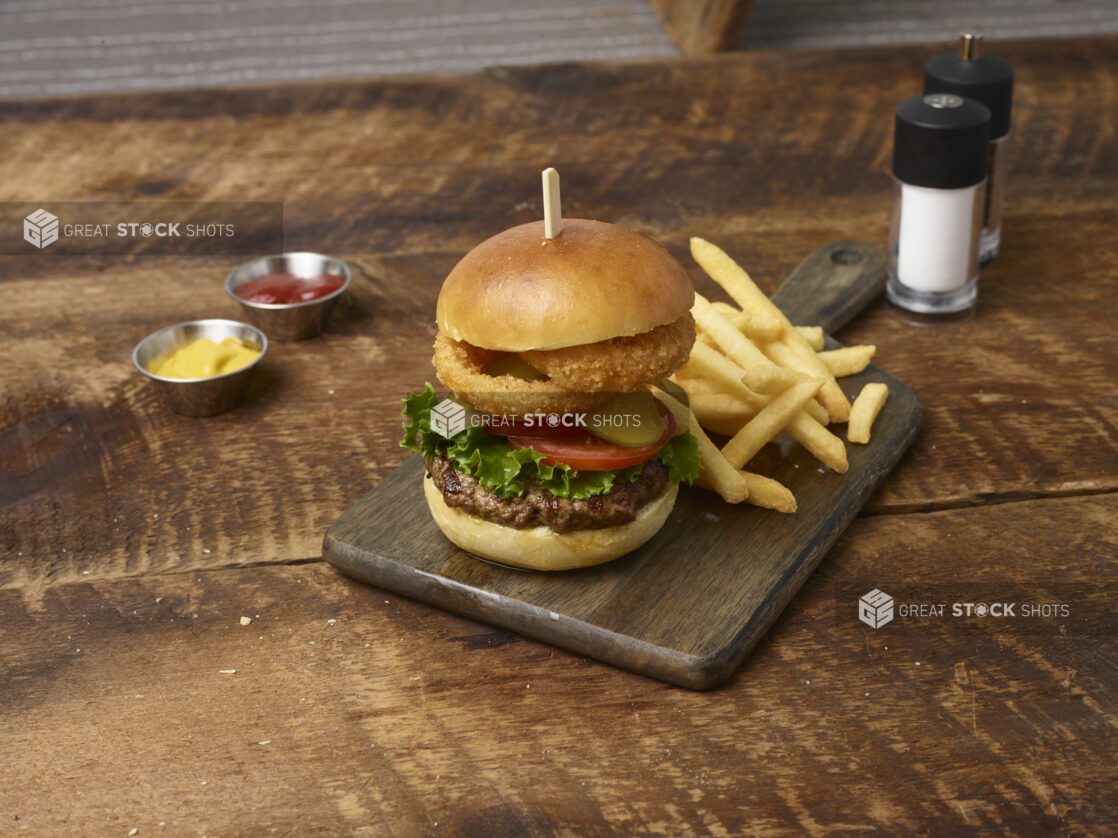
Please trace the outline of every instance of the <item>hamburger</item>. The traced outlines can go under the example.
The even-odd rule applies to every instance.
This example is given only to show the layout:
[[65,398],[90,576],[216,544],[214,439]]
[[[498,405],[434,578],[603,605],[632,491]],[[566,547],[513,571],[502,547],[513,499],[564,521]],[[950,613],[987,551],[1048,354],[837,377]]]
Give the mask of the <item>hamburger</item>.
[[695,480],[699,470],[698,442],[649,387],[671,387],[665,379],[686,362],[695,339],[693,286],[681,265],[653,240],[621,227],[596,221],[565,219],[561,235],[547,240],[542,222],[519,225],[484,241],[464,257],[447,276],[438,299],[434,368],[449,395],[441,400],[431,384],[404,399],[405,435],[401,445],[421,455],[427,465],[423,491],[433,519],[448,539],[469,553],[504,564],[539,570],[561,570],[600,564],[636,549],[659,531],[673,508],[680,482]]

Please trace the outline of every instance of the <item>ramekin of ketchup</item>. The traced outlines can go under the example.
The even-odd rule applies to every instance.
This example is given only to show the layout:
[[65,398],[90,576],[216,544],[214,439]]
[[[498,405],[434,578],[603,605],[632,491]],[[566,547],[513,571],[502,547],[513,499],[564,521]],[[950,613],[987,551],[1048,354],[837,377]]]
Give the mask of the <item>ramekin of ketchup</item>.
[[345,277],[331,274],[320,274],[310,277],[302,277],[286,272],[278,272],[265,275],[247,282],[234,289],[236,296],[251,303],[279,305],[303,303],[322,298],[341,288],[345,281]]
[[351,275],[348,266],[339,259],[315,253],[297,252],[262,257],[241,265],[226,278],[225,287],[229,296],[240,304],[248,319],[273,340],[299,340],[320,334],[327,324],[336,303],[350,283]]

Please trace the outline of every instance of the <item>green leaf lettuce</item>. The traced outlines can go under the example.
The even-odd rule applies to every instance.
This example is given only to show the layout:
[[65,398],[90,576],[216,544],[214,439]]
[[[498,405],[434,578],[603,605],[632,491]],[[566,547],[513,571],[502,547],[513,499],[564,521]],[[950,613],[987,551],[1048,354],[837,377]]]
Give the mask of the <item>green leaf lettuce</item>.
[[[441,455],[445,455],[457,471],[474,476],[480,484],[502,498],[523,494],[531,481],[537,480],[545,490],[560,498],[581,499],[608,493],[614,485],[637,480],[642,466],[606,471],[577,471],[564,464],[550,465],[543,462],[544,456],[531,448],[513,449],[504,437],[487,433],[480,427],[469,427],[448,440],[430,430],[431,411],[440,402],[432,385],[428,382],[424,390],[403,399],[404,435],[400,445],[428,460]],[[700,459],[697,439],[687,431],[674,437],[654,456],[668,467],[672,482],[691,482],[698,476]]]

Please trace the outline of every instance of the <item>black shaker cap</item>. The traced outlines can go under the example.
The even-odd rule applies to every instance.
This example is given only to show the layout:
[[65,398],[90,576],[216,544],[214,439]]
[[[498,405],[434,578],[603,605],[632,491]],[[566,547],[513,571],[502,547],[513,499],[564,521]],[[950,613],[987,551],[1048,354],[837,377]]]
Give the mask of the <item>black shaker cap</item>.
[[895,116],[893,167],[894,175],[903,182],[913,185],[945,189],[963,188],[981,182],[986,176],[987,147],[989,142],[990,112],[985,106],[975,101],[952,94],[930,94],[905,101],[896,109]]
[[[1010,132],[1014,74],[1013,66],[1003,59],[988,55],[967,57],[954,53],[946,53],[934,57],[925,64],[924,93],[951,93],[973,99],[985,105],[991,112],[990,139],[999,139]],[[969,50],[965,42],[972,37],[971,33],[964,33],[964,51]]]

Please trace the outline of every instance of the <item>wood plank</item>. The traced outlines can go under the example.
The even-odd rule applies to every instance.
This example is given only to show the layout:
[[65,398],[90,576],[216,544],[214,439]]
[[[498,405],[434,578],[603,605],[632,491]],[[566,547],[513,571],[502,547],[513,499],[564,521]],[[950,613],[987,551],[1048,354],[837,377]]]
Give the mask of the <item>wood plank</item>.
[[[244,408],[213,420],[186,420],[161,411],[127,360],[136,340],[158,327],[197,316],[236,314],[220,287],[230,259],[52,259],[49,253],[0,257],[0,354],[17,361],[0,366],[0,585],[308,558],[330,522],[405,458],[394,443],[397,397],[428,380],[434,301],[443,275],[468,248],[505,226],[538,217],[539,161],[558,165],[571,213],[616,221],[656,237],[682,259],[703,293],[718,293],[686,255],[690,235],[706,236],[738,258],[769,291],[814,247],[839,238],[886,240],[890,122],[879,115],[917,85],[924,48],[738,55],[700,61],[519,68],[464,77],[0,103],[7,155],[0,163],[0,199],[285,200],[288,246],[333,252],[357,269],[351,299],[322,340],[273,348]],[[839,334],[845,343],[877,343],[879,363],[923,394],[928,407],[922,438],[868,508],[875,512],[942,508],[1028,497],[1111,491],[1118,486],[1114,417],[1118,403],[1108,312],[1118,291],[1118,251],[1111,233],[1118,221],[1118,155],[1103,94],[1118,65],[1118,44],[1113,37],[1004,44],[1019,69],[1017,120],[1003,255],[982,277],[979,319],[949,331],[913,330],[874,306]]]
[[[141,573],[160,568],[187,568],[315,557],[325,527],[405,457],[396,447],[398,398],[431,378],[429,358],[436,287],[457,254],[373,258],[344,254],[363,274],[328,334],[318,341],[273,347],[243,409],[208,421],[168,415],[129,364],[130,348],[150,328],[201,315],[237,316],[220,288],[222,269],[163,268],[164,292],[154,297],[143,292],[149,273],[137,271],[81,281],[86,319],[79,320],[65,309],[75,283],[66,278],[19,281],[11,308],[1,315],[0,349],[9,357],[35,357],[27,363],[6,365],[0,455],[4,561],[0,584],[17,584],[32,578],[76,579],[84,574]],[[1006,278],[983,277],[1002,301],[947,340],[899,324],[876,308],[844,330],[847,343],[876,342],[879,361],[926,396],[925,431],[906,460],[869,506],[877,512],[996,502],[1006,498],[1110,490],[1118,483],[1118,454],[1113,443],[1117,385],[1097,353],[1109,338],[1107,320],[1094,316],[1118,290],[1118,279],[1096,275],[1094,282],[1048,286],[1011,279],[1027,259],[1006,254]],[[1086,243],[1068,258],[1088,272]],[[39,334],[70,333],[67,349]],[[141,300],[117,312],[115,294]],[[68,366],[69,351],[86,360],[80,367]],[[717,291],[695,274],[701,291]]]
[[[696,693],[667,686],[488,628],[345,579],[321,563],[71,583],[0,591],[0,753],[0,822],[38,834],[128,833],[223,834],[268,832],[384,834],[825,834],[855,830],[1033,835],[1097,833],[1118,819],[1114,589],[1118,498],[1046,499],[930,514],[875,516],[856,520],[738,676],[716,693]],[[900,597],[940,592],[958,583],[1071,603],[1066,627],[1013,628],[1006,620],[962,627],[944,620],[869,629],[855,619],[853,594],[870,582]]]
[[[147,277],[113,282],[87,297],[89,319],[58,326],[72,336],[65,346],[35,335],[29,325],[42,320],[14,321],[4,340],[12,351],[35,353],[38,363],[9,368],[8,391],[0,434],[0,516],[4,562],[0,564],[0,585],[39,579],[79,579],[87,575],[132,575],[153,570],[251,563],[265,559],[289,560],[319,555],[324,529],[398,458],[398,398],[424,374],[434,333],[430,324],[417,319],[399,333],[398,299],[409,295],[405,286],[366,284],[338,310],[329,335],[301,344],[274,344],[241,409],[212,419],[192,420],[171,414],[131,366],[131,344],[154,323],[168,324],[208,313],[236,317],[237,306],[220,298],[220,282],[201,285],[194,272],[181,268],[166,272],[165,294],[147,295]],[[119,315],[97,302],[123,291],[146,301]],[[46,281],[34,297],[45,314],[53,303]],[[414,357],[417,362],[400,370],[392,362],[394,357]],[[85,359],[83,374],[68,365],[74,357]],[[369,413],[375,405],[384,421]],[[173,292],[181,274],[188,278]]]
[[[741,234],[812,224],[845,226],[845,233],[824,239],[855,238],[865,222],[883,223],[891,122],[878,117],[884,104],[908,97],[930,46],[798,52],[794,64],[782,53],[741,54],[709,60],[510,68],[460,77],[3,103],[0,109],[9,148],[0,195],[7,201],[52,196],[51,183],[68,199],[283,200],[290,206],[289,226],[333,251],[345,240],[374,252],[453,238],[450,247],[468,248],[482,236],[538,216],[538,167],[514,162],[549,157],[561,168],[573,210],[656,228],[719,222]],[[1012,209],[1027,199],[1065,210],[1111,196],[1118,166],[1107,152],[1114,142],[1083,107],[1084,77],[1108,75],[1118,52],[1112,38],[1003,43],[1001,51],[1020,67],[1016,116],[1021,127],[1012,170]],[[782,277],[803,253],[783,252],[784,265],[758,265],[763,276]],[[572,132],[579,142],[561,142],[562,131]],[[1055,178],[1066,181],[1056,195],[1050,187]],[[676,166],[687,162],[687,178]]]

